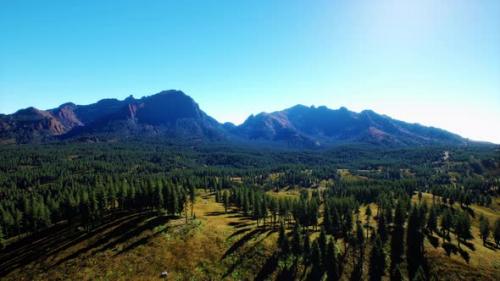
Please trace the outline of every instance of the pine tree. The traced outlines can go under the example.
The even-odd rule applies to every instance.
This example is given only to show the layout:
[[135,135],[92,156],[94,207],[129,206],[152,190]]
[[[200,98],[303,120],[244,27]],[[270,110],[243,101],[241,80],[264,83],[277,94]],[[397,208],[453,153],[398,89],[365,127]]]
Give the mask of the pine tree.
[[325,230],[329,233],[333,233],[333,224],[331,215],[328,209],[325,208],[324,219],[324,226]]
[[481,214],[480,221],[480,234],[483,241],[483,245],[485,245],[487,240],[490,233],[490,228],[488,219],[482,215]]
[[2,230],[2,226],[0,224],[0,250],[1,250],[5,247],[4,243],[5,245],[4,239],[4,235]]
[[300,230],[300,226],[297,224],[295,224],[292,234],[291,247],[292,253],[297,257],[299,257],[302,253],[302,244]]
[[223,194],[223,201],[225,212],[226,213],[227,213],[229,206],[229,195],[227,191],[226,190]]
[[288,238],[285,232],[284,224],[282,223],[280,226],[279,234],[278,239],[278,247],[280,251],[280,254],[284,256],[288,255],[289,249],[289,245]]
[[498,218],[495,222],[493,232],[493,236],[496,246],[499,247],[500,243],[500,218]]
[[430,210],[427,221],[426,227],[428,231],[432,234],[437,228],[437,210],[435,206],[433,204]]
[[321,253],[321,257],[322,259],[325,258],[326,254],[327,244],[327,240],[326,233],[324,228],[321,228],[320,235],[318,239],[318,242]]
[[361,254],[362,254],[362,250],[364,246],[364,235],[362,226],[360,221],[357,221],[356,228],[356,243],[358,246],[360,253]]
[[311,259],[311,246],[309,236],[306,231],[303,236],[303,250],[302,252],[304,261],[306,265],[309,264],[309,263]]
[[422,267],[420,265],[417,270],[414,277],[410,280],[415,281],[426,281],[427,279],[424,271]]
[[363,279],[363,269],[364,255],[358,255],[357,259],[354,265],[353,271],[351,272],[350,281],[359,281]]
[[441,218],[441,230],[443,234],[444,237],[449,240],[450,239],[449,234],[451,228],[453,224],[453,216],[450,210],[448,209],[446,209],[443,213],[442,217]]
[[421,229],[423,223],[422,220],[421,213],[418,206],[417,208],[416,204],[412,209],[408,220],[406,240],[406,253],[408,265],[408,272],[411,279],[414,275],[419,266],[423,265],[424,260],[423,245],[423,235]]
[[196,191],[194,186],[192,185],[190,185],[189,188],[190,195],[191,209],[191,217],[194,217],[194,206],[196,199]]
[[377,231],[379,236],[383,243],[385,243],[387,240],[388,239],[387,228],[384,215],[382,214],[380,214],[378,218],[378,226]]
[[460,247],[460,242],[462,241],[466,241],[472,238],[471,227],[471,223],[467,213],[463,212],[461,212],[456,216],[455,229],[455,230],[459,247]]
[[318,239],[315,239],[312,245],[311,254],[311,262],[312,266],[309,278],[309,280],[321,280],[322,275],[323,277],[323,273],[322,264],[323,264],[322,259],[320,246],[318,242]]
[[335,281],[339,280],[339,274],[337,256],[336,250],[335,243],[333,239],[330,239],[330,240],[327,247],[326,255],[324,261],[324,268],[326,268],[327,274],[327,280],[330,281]]
[[381,239],[377,236],[375,239],[375,244],[372,249],[370,256],[369,269],[369,280],[372,281],[380,281],[384,273],[386,265],[385,259],[386,257],[384,252],[383,245]]
[[404,227],[405,219],[404,210],[401,203],[399,201],[395,209],[394,223],[394,227],[392,233],[390,244],[391,246],[391,271],[395,269],[397,265],[402,262],[402,258],[404,251]]
[[366,231],[366,237],[368,240],[369,236],[369,231],[371,228],[370,224],[372,213],[371,209],[369,205],[368,204],[365,211],[366,221],[366,225],[365,223]]
[[398,264],[391,272],[391,276],[390,280],[393,281],[403,281],[404,279],[403,274],[401,268],[402,267]]

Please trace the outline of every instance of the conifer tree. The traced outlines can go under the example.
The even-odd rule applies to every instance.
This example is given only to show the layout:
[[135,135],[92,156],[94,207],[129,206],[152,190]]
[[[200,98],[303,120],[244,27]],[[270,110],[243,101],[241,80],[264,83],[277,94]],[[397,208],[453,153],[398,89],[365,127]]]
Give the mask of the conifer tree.
[[395,212],[394,221],[394,225],[393,229],[390,243],[391,247],[391,271],[395,269],[396,266],[402,262],[402,258],[404,251],[404,227],[405,219],[404,210],[402,206],[401,202],[398,202]]
[[327,241],[326,232],[324,228],[321,228],[320,234],[318,238],[318,242],[321,253],[321,257],[322,259],[325,258],[326,254],[327,245]]
[[400,264],[398,264],[391,272],[390,280],[393,281],[403,281],[404,279]]
[[498,218],[495,222],[493,232],[493,236],[496,246],[499,247],[500,243],[500,218]]
[[223,194],[223,203],[225,211],[225,213],[227,213],[229,206],[229,195],[227,191],[226,190]]
[[426,227],[428,231],[432,234],[437,228],[437,210],[435,206],[436,205],[432,205],[430,209],[427,221]]
[[296,257],[301,256],[302,252],[302,244],[301,237],[300,228],[299,224],[295,224],[294,228],[292,232],[291,248],[292,252]]
[[358,220],[356,224],[356,230],[355,243],[357,247],[358,254],[359,256],[363,256],[364,254],[364,235],[362,226],[360,221]]
[[366,220],[366,225],[365,223],[366,231],[366,237],[368,240],[369,236],[369,232],[371,228],[370,222],[371,220],[372,212],[370,206],[371,205],[367,205],[365,212]]
[[384,273],[386,265],[385,259],[386,257],[384,252],[383,245],[381,239],[377,236],[375,239],[375,243],[371,251],[369,265],[369,281],[380,281]]
[[482,215],[481,214],[480,221],[480,233],[483,243],[483,245],[485,245],[487,240],[490,233],[490,228],[488,219]]
[[4,240],[4,234],[2,230],[2,226],[0,224],[0,250],[2,250],[3,249],[5,245],[3,244],[5,243]]
[[414,277],[410,280],[415,281],[426,281],[427,279],[424,271],[422,267],[420,265],[417,270]]
[[461,241],[466,241],[472,238],[471,227],[471,223],[467,213],[463,212],[459,212],[461,213],[458,213],[455,219],[455,230],[459,247],[460,247],[461,243]]
[[380,214],[378,218],[378,226],[377,231],[379,236],[383,243],[385,243],[387,240],[388,239],[387,228],[384,215],[382,214]]
[[327,276],[327,280],[330,281],[335,281],[339,280],[339,273],[337,256],[335,243],[332,237],[329,242],[327,246],[326,257],[325,255],[324,264],[325,269],[326,267]]
[[418,206],[414,205],[412,209],[408,220],[406,240],[406,253],[408,265],[408,272],[411,280],[419,266],[423,265],[424,260],[423,245],[423,235],[421,230],[422,222],[421,213]]
[[312,266],[309,278],[309,280],[321,280],[322,275],[323,277],[323,273],[322,264],[323,264],[322,259],[320,246],[318,242],[318,238],[312,243],[311,256],[311,262]]
[[444,237],[443,239],[448,239],[449,241],[450,237],[449,236],[450,230],[453,224],[453,217],[451,211],[448,209],[446,209],[443,213],[442,217],[441,218],[441,230]]
[[310,263],[311,257],[311,245],[310,241],[309,236],[306,231],[305,233],[304,231],[303,240],[303,258],[306,265],[307,265]]
[[283,222],[280,226],[279,234],[278,239],[278,245],[280,252],[280,254],[284,256],[287,255],[288,255],[289,249],[289,245],[288,238],[285,232],[285,228]]
[[349,281],[359,281],[363,279],[363,271],[364,255],[358,255],[357,259],[354,265],[353,271],[351,273]]

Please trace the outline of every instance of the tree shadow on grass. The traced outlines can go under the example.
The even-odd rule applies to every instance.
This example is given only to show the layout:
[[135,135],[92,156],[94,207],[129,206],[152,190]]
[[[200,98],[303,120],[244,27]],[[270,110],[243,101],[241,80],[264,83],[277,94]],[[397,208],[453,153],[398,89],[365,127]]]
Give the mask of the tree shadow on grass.
[[[39,261],[47,266],[53,267],[91,251],[102,247],[102,250],[115,246],[119,243],[123,243],[135,235],[139,234],[147,229],[151,229],[167,221],[172,217],[164,216],[157,216],[157,212],[146,212],[137,211],[133,212],[120,212],[107,216],[101,224],[88,232],[81,231],[77,230],[75,225],[59,224],[54,226],[39,233],[21,239],[11,244],[0,253],[0,277],[4,276],[17,269],[25,266],[35,261]],[[92,241],[90,244],[73,252],[54,263],[63,252],[87,240]]]
[[248,233],[241,238],[233,244],[231,248],[227,251],[221,259],[221,261],[230,255],[234,253],[251,239],[256,238],[265,233],[270,232],[252,245],[254,246],[249,249],[249,250],[245,252],[240,254],[236,262],[232,263],[229,268],[223,276],[224,279],[231,274],[239,265],[243,263],[244,260],[253,260],[254,257],[259,254],[258,251],[255,251],[256,247],[255,246],[259,244],[270,235],[269,233],[273,233],[270,230],[263,227],[254,230]]
[[122,249],[122,250],[115,254],[115,256],[123,254],[132,250],[142,245],[144,245],[148,243],[152,238],[156,237],[161,234],[167,231],[168,229],[166,228],[164,229],[147,236],[140,239],[130,244],[126,247]]
[[466,212],[473,218],[475,218],[475,213],[473,209],[467,206],[461,206],[462,209]]
[[24,266],[36,260],[42,260],[45,262],[49,262],[56,258],[59,253],[90,238],[103,229],[112,228],[123,222],[141,215],[137,213],[121,212],[106,217],[100,226],[89,232],[85,232],[77,230],[76,225],[70,225],[63,223],[55,225],[38,233],[22,238],[15,242],[8,245],[9,246],[0,253],[0,277],[6,275],[16,269]]
[[109,231],[100,235],[96,241],[58,261],[53,266],[59,265],[67,261],[78,257],[89,252],[93,251],[93,254],[115,248],[118,245],[126,242],[130,239],[140,234],[144,231],[153,229],[155,227],[165,223],[173,217],[169,216],[157,216],[157,212],[152,212],[128,221]]
[[435,248],[438,248],[439,246],[439,238],[429,233],[425,233],[426,236],[431,245]]
[[256,281],[260,281],[267,280],[268,277],[276,270],[278,266],[278,262],[279,258],[277,253],[274,253],[273,255],[268,258],[257,275],[255,279]]
[[461,245],[463,245],[470,249],[470,250],[475,251],[475,247],[473,243],[465,241],[463,241],[462,240]]
[[247,227],[245,228],[241,228],[238,230],[234,232],[227,238],[228,240],[240,234],[247,232],[253,228],[251,227]]
[[458,251],[460,255],[464,260],[465,261],[467,262],[465,263],[469,263],[470,259],[470,254],[466,251],[464,249],[458,248]]
[[468,264],[470,260],[470,254],[465,250],[456,246],[457,245],[452,244],[448,242],[444,242],[442,246],[445,251],[447,256],[449,256],[452,254],[459,254]]
[[226,258],[228,256],[234,253],[237,249],[241,247],[247,242],[250,240],[263,232],[263,229],[259,228],[257,228],[249,232],[244,235],[231,246],[224,254],[221,259],[222,260]]
[[222,211],[212,211],[214,212],[210,212],[206,213],[206,216],[219,216],[229,214]]
[[484,247],[485,247],[493,251],[496,251],[497,249],[496,245],[494,243],[487,241],[486,242],[484,245]]
[[168,216],[157,216],[144,221],[139,224],[134,228],[129,229],[122,234],[113,241],[105,245],[100,249],[95,252],[103,252],[107,250],[115,248],[117,246],[130,240],[131,238],[136,237],[146,230],[152,230],[156,227],[164,224],[174,217]]
[[251,225],[252,224],[244,221],[240,222],[229,222],[228,224],[229,226],[233,226],[235,228],[241,228],[246,227]]

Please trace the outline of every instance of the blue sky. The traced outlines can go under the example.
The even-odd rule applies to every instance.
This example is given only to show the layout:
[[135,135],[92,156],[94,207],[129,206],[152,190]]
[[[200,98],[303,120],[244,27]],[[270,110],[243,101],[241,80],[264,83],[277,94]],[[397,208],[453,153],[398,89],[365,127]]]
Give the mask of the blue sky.
[[500,0],[439,0],[291,1],[253,1],[215,0],[193,1],[0,1],[0,113],[8,113],[32,105],[46,110],[68,101],[84,105],[108,97],[123,98],[132,94],[137,97],[153,94],[165,89],[180,89],[195,99],[206,112],[222,122],[241,123],[249,114],[283,109],[299,103],[307,105],[326,105],[332,108],[344,106],[356,111],[370,109],[402,120],[440,127],[473,139],[500,142],[500,5]]

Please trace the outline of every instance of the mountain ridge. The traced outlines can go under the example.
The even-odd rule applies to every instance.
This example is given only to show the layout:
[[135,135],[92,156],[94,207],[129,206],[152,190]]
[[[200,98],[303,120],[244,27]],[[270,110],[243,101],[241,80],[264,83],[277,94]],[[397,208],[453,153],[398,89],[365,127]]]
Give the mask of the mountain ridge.
[[33,107],[26,108],[9,115],[0,115],[0,143],[33,143],[62,140],[96,139],[102,140],[115,139],[125,139],[131,137],[159,137],[205,141],[233,141],[280,145],[309,148],[329,146],[344,143],[364,143],[378,145],[405,146],[440,145],[466,145],[472,142],[456,134],[437,128],[424,126],[417,123],[408,123],[377,113],[372,110],[364,110],[358,113],[343,107],[332,109],[325,106],[307,106],[299,104],[283,110],[269,113],[264,112],[250,115],[240,126],[229,122],[222,124],[204,112],[192,98],[181,91],[170,90],[137,99],[131,96],[122,100],[114,99],[102,99],[95,103],[87,105],[79,105],[69,102],[52,109],[40,110]]

